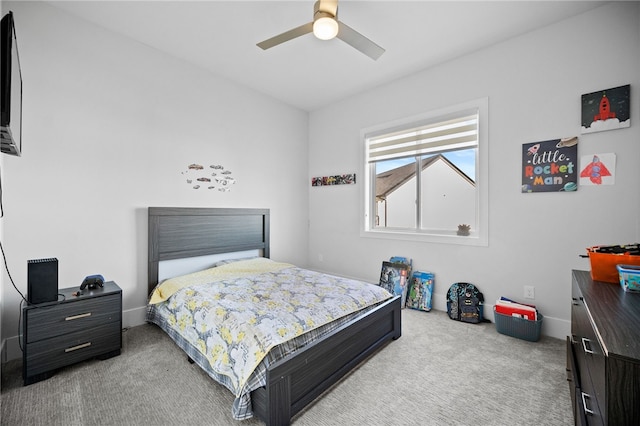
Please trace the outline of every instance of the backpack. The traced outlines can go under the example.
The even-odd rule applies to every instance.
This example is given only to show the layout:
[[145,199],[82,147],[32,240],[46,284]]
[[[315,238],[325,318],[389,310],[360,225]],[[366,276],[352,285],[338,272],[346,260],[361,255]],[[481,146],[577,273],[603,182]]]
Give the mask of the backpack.
[[479,323],[485,321],[483,318],[483,308],[484,296],[473,284],[460,282],[462,283],[455,283],[451,285],[447,294],[447,311],[450,318],[464,322],[475,323]]

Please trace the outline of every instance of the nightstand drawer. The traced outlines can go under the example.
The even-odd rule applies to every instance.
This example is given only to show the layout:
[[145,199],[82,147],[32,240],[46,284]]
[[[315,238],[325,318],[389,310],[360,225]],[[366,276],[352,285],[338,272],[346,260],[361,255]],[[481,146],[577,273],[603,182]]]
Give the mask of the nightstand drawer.
[[54,337],[87,329],[93,329],[102,324],[118,321],[116,328],[120,328],[119,322],[121,318],[121,295],[118,293],[84,300],[80,303],[63,303],[51,306],[26,310],[25,321],[27,344]]
[[25,371],[26,378],[32,376],[114,351],[119,351],[121,347],[121,325],[118,321],[97,326],[87,330],[67,334],[33,343],[27,344],[25,348],[25,359],[28,366]]

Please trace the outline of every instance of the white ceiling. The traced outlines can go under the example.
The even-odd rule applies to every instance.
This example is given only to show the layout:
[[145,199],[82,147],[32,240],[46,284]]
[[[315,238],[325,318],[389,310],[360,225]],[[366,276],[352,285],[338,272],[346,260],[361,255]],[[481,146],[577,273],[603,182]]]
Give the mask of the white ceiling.
[[260,1],[67,1],[52,0],[51,4],[70,13],[208,70],[213,73],[281,100],[300,109],[312,111],[354,94],[581,13],[608,2],[596,1],[371,1],[343,0],[339,2],[339,19],[387,50],[376,62],[338,39],[323,42],[308,34],[265,51],[257,47],[256,43],[308,22],[312,22],[314,0]]

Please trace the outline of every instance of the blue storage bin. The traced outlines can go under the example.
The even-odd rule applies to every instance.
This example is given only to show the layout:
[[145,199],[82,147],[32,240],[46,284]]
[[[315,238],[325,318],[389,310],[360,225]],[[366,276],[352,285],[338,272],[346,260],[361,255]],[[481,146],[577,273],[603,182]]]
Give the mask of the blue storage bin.
[[619,281],[624,291],[629,292],[640,292],[640,266],[632,265],[619,265],[621,264],[615,266],[619,273]]

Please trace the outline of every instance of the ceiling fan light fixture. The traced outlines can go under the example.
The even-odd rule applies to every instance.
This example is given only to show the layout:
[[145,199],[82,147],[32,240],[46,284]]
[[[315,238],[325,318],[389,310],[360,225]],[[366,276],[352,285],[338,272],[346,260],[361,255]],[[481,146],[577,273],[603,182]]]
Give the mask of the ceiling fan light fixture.
[[328,16],[323,16],[316,19],[313,24],[313,32],[315,36],[319,39],[324,40],[329,40],[334,38],[338,35],[339,27],[338,23],[333,17],[326,15]]
[[313,21],[309,22],[258,43],[258,47],[265,50],[313,32],[315,37],[322,40],[329,40],[337,37],[342,41],[376,61],[385,51],[384,49],[343,22],[338,20],[338,0],[317,0],[314,5]]

